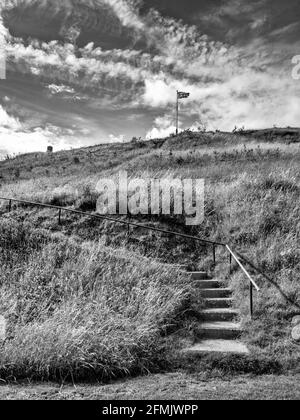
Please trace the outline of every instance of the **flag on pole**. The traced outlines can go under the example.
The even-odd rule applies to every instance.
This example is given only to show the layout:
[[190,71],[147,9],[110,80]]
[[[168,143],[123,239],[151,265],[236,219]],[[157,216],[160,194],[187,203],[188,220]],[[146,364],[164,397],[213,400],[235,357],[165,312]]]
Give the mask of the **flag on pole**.
[[187,98],[190,96],[190,93],[183,92],[179,92],[178,90],[177,95],[178,99],[182,99]]
[[176,111],[176,134],[178,134],[179,130],[179,99],[184,99],[189,97],[190,95],[190,93],[177,91]]

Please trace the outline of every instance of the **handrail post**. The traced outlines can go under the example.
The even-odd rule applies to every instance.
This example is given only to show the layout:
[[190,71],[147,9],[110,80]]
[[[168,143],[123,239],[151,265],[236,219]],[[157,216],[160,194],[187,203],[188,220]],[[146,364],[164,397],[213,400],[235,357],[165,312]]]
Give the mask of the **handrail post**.
[[12,201],[10,200],[9,199],[8,212],[11,212],[12,205]]
[[61,225],[61,209],[59,209],[58,220],[58,224]]
[[253,286],[251,282],[250,283],[250,311],[251,319],[253,319],[254,310],[253,309]]
[[238,258],[233,252],[227,244],[226,246],[227,250],[230,252],[233,258],[239,266],[250,281],[252,285],[259,293],[260,289],[251,276],[245,268]]

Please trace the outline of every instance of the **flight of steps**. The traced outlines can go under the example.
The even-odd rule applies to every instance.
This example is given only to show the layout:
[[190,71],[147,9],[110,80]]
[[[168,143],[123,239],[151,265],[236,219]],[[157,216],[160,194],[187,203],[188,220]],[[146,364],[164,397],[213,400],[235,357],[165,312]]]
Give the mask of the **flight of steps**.
[[219,280],[209,279],[207,273],[201,272],[195,272],[190,275],[194,283],[205,303],[205,308],[199,312],[200,320],[194,331],[197,338],[197,342],[191,346],[184,349],[185,353],[225,353],[248,354],[248,349],[239,339],[241,332],[241,328],[238,319],[239,314],[236,310],[232,308],[232,303],[231,290],[225,287],[222,281]]

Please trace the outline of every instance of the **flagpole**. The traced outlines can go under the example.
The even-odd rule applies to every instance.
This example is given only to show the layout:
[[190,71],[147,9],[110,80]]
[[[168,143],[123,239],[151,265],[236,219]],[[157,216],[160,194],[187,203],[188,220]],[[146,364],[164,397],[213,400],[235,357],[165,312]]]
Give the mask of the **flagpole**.
[[185,92],[181,92],[177,90],[176,110],[176,135],[178,135],[179,131],[179,99],[188,98],[190,95],[190,93]]
[[178,91],[177,89],[177,93],[176,108],[176,135],[178,135],[179,128],[178,130],[179,123],[178,121],[179,119],[179,104]]

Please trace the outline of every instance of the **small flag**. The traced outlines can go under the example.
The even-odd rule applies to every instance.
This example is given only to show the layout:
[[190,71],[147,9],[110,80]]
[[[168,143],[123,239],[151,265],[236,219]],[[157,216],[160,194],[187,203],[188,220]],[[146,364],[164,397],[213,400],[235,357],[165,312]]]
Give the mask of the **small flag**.
[[187,98],[190,96],[190,93],[182,92],[177,92],[177,95],[178,99],[182,99]]

